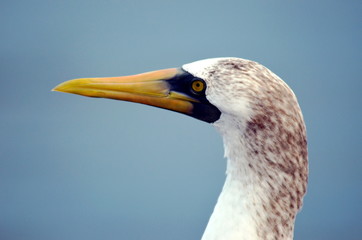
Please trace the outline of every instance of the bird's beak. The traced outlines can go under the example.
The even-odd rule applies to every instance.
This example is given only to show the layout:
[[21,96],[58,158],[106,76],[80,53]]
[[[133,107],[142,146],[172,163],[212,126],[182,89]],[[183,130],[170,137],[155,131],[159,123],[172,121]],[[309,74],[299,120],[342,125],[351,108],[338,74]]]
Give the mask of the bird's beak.
[[102,78],[83,78],[71,80],[62,83],[55,87],[52,91],[66,92],[91,97],[108,98],[145,104],[166,109],[190,115],[193,110],[193,102],[197,102],[199,101],[184,94],[172,90],[170,82],[168,80],[173,79],[182,74],[182,70],[175,68],[167,69],[129,76]]

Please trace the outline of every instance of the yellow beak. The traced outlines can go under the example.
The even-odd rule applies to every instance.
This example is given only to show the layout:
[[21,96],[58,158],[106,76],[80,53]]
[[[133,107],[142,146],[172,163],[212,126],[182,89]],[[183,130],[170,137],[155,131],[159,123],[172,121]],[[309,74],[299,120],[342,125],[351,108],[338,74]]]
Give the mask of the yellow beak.
[[182,73],[180,69],[174,68],[167,69],[156,71],[130,76],[102,78],[85,78],[70,80],[62,83],[55,87],[52,91],[66,92],[91,97],[108,98],[113,99],[140,103],[149,105],[187,114],[192,114],[193,108],[192,102],[199,102],[199,101],[184,94],[172,90],[170,84],[167,80],[175,78]]

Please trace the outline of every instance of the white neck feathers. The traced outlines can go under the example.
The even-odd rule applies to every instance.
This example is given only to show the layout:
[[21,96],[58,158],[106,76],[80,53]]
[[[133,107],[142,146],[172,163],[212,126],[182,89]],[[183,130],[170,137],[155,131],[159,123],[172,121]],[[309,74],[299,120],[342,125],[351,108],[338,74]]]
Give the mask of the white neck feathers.
[[[241,123],[236,123],[226,122],[233,119],[224,114],[219,121],[214,124],[221,133],[223,137],[225,152],[225,156],[227,160],[226,180],[224,186],[204,234],[201,240],[244,240],[293,239],[293,234],[295,217],[301,205],[301,199],[304,194],[303,190],[298,189],[298,184],[293,184],[293,181],[298,181],[294,175],[299,174],[297,168],[294,173],[287,172],[277,164],[281,162],[279,154],[268,153],[264,155],[256,152],[261,150],[255,147],[260,143],[251,140],[247,130],[248,126]],[[267,139],[263,139],[263,144],[267,146]]]

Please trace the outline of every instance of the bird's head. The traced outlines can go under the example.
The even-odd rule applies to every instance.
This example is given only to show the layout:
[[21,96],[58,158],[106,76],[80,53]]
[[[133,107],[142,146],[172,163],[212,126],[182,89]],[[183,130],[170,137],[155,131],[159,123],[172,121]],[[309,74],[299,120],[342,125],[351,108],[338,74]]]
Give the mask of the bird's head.
[[244,120],[250,120],[253,116],[253,110],[270,107],[266,104],[275,99],[279,92],[284,92],[279,88],[287,88],[293,99],[294,96],[287,86],[274,74],[258,63],[238,58],[212,58],[198,61],[184,65],[180,68],[174,68],[155,71],[131,76],[99,78],[83,78],[67,81],[57,86],[52,90],[92,97],[106,98],[141,103],[167,109],[189,115],[205,122],[213,123],[220,119],[221,114],[228,114]]

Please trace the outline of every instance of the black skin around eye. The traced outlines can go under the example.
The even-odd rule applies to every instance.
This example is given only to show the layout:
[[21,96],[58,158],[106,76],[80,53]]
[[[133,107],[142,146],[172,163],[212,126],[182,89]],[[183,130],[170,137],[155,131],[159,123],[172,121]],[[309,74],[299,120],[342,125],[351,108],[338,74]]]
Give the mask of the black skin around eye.
[[[193,98],[199,102],[192,102],[193,106],[192,113],[188,114],[188,115],[198,119],[205,122],[212,123],[216,121],[220,118],[221,113],[215,106],[210,103],[206,97],[205,93],[207,86],[204,80],[196,77],[186,71],[181,69],[182,73],[179,74],[172,78],[167,80],[170,85],[170,91],[180,92],[189,96]],[[203,82],[204,86],[202,90],[199,93],[192,89],[192,83],[197,80]]]
[[[206,84],[204,80],[200,78],[196,77],[191,74],[187,72],[183,71],[183,73],[179,74],[173,78],[168,80],[171,86],[171,90],[174,91],[181,92],[187,95],[196,97],[197,99],[201,101],[206,100],[205,94]],[[194,90],[192,84],[196,81],[200,81],[204,86],[202,90],[198,91]]]

